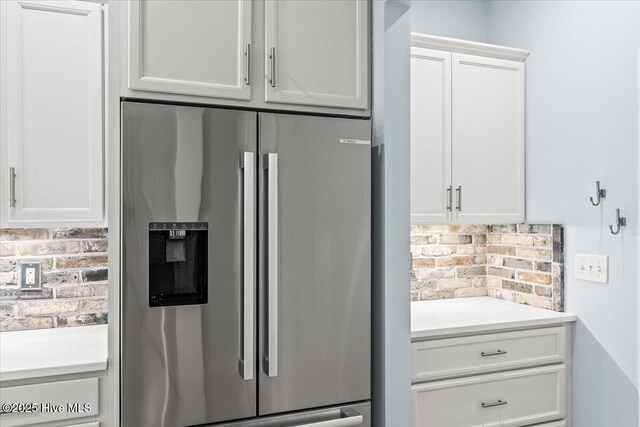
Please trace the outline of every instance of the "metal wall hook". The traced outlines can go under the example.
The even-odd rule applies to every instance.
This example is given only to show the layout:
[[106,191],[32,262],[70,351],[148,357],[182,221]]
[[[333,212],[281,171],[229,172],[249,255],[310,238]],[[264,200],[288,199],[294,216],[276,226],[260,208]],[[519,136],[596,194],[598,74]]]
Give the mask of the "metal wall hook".
[[600,181],[596,181],[596,197],[595,202],[593,197],[590,197],[590,200],[593,206],[596,206],[600,205],[602,199],[606,198],[606,189],[601,189],[600,186]]
[[614,232],[614,226],[610,225],[609,227],[612,234],[616,235],[620,233],[621,229],[622,226],[626,226],[626,217],[621,217],[620,214],[620,209],[616,209],[616,222],[615,224],[617,228]]

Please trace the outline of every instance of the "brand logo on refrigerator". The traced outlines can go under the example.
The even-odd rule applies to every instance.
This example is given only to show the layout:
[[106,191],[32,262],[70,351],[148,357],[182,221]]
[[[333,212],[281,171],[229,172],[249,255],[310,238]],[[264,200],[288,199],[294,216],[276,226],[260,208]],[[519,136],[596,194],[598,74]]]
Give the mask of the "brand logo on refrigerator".
[[341,138],[339,141],[340,143],[345,144],[367,145],[371,145],[371,141],[369,140],[349,139],[345,139]]

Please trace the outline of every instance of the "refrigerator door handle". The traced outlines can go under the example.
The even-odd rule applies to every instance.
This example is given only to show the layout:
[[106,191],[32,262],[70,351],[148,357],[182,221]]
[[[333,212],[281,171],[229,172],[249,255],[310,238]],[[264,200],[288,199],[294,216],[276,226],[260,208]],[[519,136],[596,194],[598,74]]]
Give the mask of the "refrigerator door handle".
[[253,380],[254,376],[254,310],[255,250],[255,157],[253,152],[244,152],[241,157],[241,167],[243,171],[243,265],[242,277],[243,285],[243,301],[242,354],[239,363],[240,374],[245,381]]
[[353,409],[341,410],[341,417],[338,419],[323,421],[300,425],[299,427],[348,427],[362,425],[364,421],[363,415]]
[[278,211],[278,154],[274,153],[269,153],[266,157],[265,166],[267,170],[267,246],[267,299],[267,331],[268,335],[267,340],[267,354],[264,360],[265,373],[270,377],[276,377],[278,374],[278,290],[279,278]]

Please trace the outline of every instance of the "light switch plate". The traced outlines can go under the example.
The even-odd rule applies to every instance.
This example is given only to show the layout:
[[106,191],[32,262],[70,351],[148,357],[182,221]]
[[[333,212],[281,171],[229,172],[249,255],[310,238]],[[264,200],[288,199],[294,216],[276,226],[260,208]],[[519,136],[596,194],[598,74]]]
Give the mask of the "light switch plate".
[[31,263],[19,263],[19,269],[20,289],[23,291],[39,291],[42,289],[41,284],[41,262],[33,262]]
[[576,279],[600,283],[608,283],[608,256],[583,254],[576,254],[575,259],[575,271]]

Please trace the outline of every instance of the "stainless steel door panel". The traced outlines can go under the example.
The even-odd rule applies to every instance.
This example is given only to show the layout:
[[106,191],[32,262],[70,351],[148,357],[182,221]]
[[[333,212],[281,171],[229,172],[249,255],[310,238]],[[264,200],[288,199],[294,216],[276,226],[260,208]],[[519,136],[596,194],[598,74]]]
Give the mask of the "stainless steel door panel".
[[[255,230],[255,225],[243,228],[243,220],[256,216],[243,214],[243,193],[248,187],[243,186],[244,173],[241,162],[243,152],[256,153],[256,113],[124,102],[122,106],[123,121],[122,138],[122,269],[122,425],[126,427],[193,425],[256,416],[256,379],[242,368],[241,360],[253,365],[256,353],[246,352],[243,333],[256,328],[243,328],[243,314],[251,298],[245,298],[243,272],[255,270],[243,264],[243,256],[254,256],[250,262],[255,263],[256,250],[243,253],[243,230]],[[148,307],[148,226],[150,222],[174,222],[208,222],[208,304],[161,307]],[[249,344],[256,343],[254,335]]]
[[250,420],[246,420],[229,423],[218,424],[214,427],[290,427],[294,426],[301,427],[346,427],[350,426],[371,427],[371,406],[369,402],[362,403],[302,412],[284,415],[271,416]]
[[[259,114],[260,130],[260,236],[260,358],[259,415],[270,414],[370,399],[370,146],[366,143],[370,138],[370,121],[273,114]],[[277,268],[277,275],[269,271],[269,266]],[[270,230],[277,230],[277,236],[269,236]],[[271,169],[277,164],[276,175]],[[269,357],[276,359],[277,367]]]

